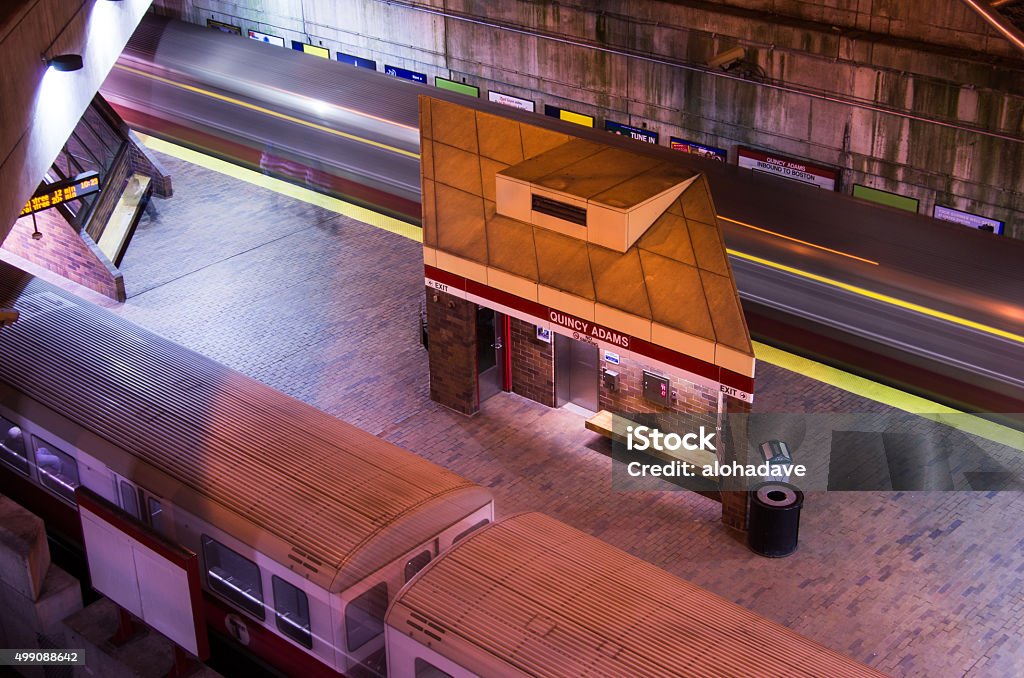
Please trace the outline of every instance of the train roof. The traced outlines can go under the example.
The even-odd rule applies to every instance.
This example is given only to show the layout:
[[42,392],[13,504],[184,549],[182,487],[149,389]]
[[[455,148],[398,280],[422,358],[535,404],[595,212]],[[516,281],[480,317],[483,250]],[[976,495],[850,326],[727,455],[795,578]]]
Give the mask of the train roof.
[[[0,262],[0,306],[20,310],[19,321],[0,330],[0,382],[83,428],[70,441],[113,469],[333,592],[344,590],[384,564],[404,554],[491,500],[489,491],[430,462],[100,309]],[[18,410],[35,407],[22,397]],[[150,466],[140,468],[136,458]]]
[[483,528],[423,570],[397,598],[387,613],[388,626],[419,641],[477,675],[506,675],[510,667],[529,676],[665,676],[698,675],[877,676],[882,675],[796,633],[538,512],[518,515]]

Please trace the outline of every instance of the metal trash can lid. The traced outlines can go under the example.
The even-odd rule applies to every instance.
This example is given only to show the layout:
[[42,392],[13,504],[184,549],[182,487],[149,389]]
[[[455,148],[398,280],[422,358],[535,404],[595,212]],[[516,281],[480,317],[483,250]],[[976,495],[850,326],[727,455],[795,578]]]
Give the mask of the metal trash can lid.
[[778,482],[767,482],[756,487],[755,492],[756,497],[759,502],[766,506],[781,508],[789,507],[799,503],[802,499],[801,494],[798,489],[789,484]]

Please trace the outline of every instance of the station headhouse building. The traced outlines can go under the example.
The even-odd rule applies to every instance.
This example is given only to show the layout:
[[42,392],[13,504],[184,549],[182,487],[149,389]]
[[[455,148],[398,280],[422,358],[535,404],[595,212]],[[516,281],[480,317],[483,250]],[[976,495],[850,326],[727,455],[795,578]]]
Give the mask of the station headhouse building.
[[717,426],[724,411],[746,411],[755,391],[753,351],[705,177],[659,156],[587,139],[431,98],[421,97],[423,227],[431,398],[466,415],[478,411],[481,402],[501,391],[511,391],[551,407],[574,403],[590,411],[688,413]]

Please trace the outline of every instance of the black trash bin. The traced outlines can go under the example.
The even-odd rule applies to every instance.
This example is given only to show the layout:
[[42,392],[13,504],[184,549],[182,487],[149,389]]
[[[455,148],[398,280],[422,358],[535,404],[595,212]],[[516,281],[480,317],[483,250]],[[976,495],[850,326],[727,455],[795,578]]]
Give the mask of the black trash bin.
[[748,545],[754,552],[767,557],[784,557],[794,552],[797,548],[800,513],[804,497],[803,493],[795,486],[784,482],[771,481],[757,484],[752,490],[748,529]]

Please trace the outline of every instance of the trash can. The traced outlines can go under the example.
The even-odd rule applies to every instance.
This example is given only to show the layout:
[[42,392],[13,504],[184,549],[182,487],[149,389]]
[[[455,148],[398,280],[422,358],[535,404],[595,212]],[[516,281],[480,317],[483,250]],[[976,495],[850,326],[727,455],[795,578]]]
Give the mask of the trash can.
[[754,552],[767,557],[782,557],[790,555],[797,549],[800,513],[804,497],[803,493],[795,486],[785,482],[769,481],[753,486],[749,516],[748,531],[748,545]]

